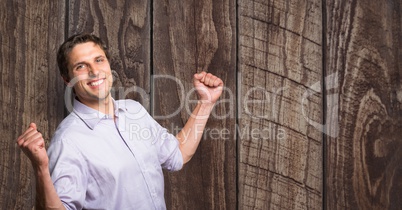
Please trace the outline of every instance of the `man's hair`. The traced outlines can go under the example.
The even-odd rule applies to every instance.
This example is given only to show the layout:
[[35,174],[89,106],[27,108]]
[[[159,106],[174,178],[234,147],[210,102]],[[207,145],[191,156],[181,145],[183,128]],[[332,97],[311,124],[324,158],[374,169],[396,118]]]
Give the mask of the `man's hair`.
[[102,40],[98,37],[92,34],[77,34],[68,38],[59,48],[57,54],[57,61],[61,76],[66,77],[64,78],[70,79],[69,77],[68,70],[68,66],[69,54],[74,47],[79,44],[90,42],[92,42],[100,47],[104,52],[107,58],[109,59],[108,50],[107,52],[107,47]]

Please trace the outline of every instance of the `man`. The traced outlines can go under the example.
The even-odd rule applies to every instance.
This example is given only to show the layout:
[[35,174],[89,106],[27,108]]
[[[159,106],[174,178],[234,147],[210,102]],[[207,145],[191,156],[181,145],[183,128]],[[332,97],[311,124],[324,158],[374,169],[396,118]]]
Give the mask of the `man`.
[[188,162],[194,154],[199,143],[208,118],[214,105],[222,93],[223,81],[217,77],[205,72],[194,75],[193,82],[199,96],[199,102],[182,130],[174,137],[152,119],[140,104],[131,100],[120,100],[116,101],[111,97],[110,93],[113,82],[107,49],[99,38],[92,34],[74,35],[64,42],[59,49],[57,57],[60,72],[67,86],[73,88],[75,95],[73,111],[63,120],[57,129],[46,153],[44,141],[35,124],[31,123],[28,129],[17,139],[17,143],[31,161],[36,178],[37,204],[42,209],[165,209],[163,178],[162,168],[169,170],[180,170],[183,164]]

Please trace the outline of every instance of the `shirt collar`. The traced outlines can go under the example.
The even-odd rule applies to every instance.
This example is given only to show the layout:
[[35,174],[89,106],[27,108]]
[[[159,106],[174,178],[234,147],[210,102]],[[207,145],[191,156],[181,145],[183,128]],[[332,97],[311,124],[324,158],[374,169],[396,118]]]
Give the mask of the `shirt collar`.
[[[113,119],[113,117],[114,116],[105,114],[87,106],[79,101],[75,98],[74,101],[74,108],[73,112],[92,130],[93,130],[98,123],[102,120],[109,119]],[[125,103],[117,103],[112,97],[112,101],[115,109],[114,112],[116,117],[118,117],[119,110],[122,110],[126,111],[124,104]]]

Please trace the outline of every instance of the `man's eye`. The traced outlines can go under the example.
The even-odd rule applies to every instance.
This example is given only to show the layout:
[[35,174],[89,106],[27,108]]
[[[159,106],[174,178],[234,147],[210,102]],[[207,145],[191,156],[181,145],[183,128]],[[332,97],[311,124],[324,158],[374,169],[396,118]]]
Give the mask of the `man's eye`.
[[95,62],[101,62],[105,59],[100,58],[95,60],[97,61]]
[[76,70],[79,70],[85,68],[85,65],[78,65],[77,67],[76,65]]

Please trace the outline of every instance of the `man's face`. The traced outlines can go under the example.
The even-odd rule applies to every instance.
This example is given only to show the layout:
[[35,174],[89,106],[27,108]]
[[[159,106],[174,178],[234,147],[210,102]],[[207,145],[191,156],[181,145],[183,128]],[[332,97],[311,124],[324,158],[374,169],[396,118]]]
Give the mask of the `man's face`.
[[69,76],[72,79],[68,82],[74,86],[75,93],[81,102],[87,105],[94,105],[104,100],[109,98],[111,88],[113,81],[111,73],[110,65],[103,50],[99,46],[92,42],[86,42],[75,46],[69,54],[68,61]]

